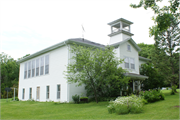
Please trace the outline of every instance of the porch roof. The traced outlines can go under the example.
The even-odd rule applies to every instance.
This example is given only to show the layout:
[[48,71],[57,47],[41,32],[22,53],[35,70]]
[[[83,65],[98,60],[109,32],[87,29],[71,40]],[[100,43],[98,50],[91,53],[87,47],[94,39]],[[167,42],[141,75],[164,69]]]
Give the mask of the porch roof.
[[138,80],[144,80],[148,78],[148,76],[141,75],[133,73],[126,73],[125,76],[130,77],[133,79]]

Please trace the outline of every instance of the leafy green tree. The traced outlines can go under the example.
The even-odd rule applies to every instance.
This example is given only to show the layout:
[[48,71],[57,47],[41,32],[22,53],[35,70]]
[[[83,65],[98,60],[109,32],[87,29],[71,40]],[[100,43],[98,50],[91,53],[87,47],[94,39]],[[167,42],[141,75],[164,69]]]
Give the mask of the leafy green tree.
[[[120,90],[120,85],[128,83],[129,78],[123,76],[121,75],[127,71],[124,70],[120,67],[117,66],[122,63],[122,60],[115,58],[113,50],[115,48],[111,47],[106,47],[105,49],[95,48],[91,47],[81,46],[74,44],[71,48],[70,52],[74,54],[75,55],[71,58],[72,62],[67,66],[67,71],[65,71],[66,76],[69,83],[78,83],[78,86],[85,84],[85,88],[87,89],[88,95],[92,95],[94,96],[97,103],[98,103],[98,98],[102,95],[103,95],[109,91],[108,93],[111,93],[114,86],[118,87]],[[117,83],[114,83],[113,80],[117,81]]]
[[149,8],[153,10],[155,15],[153,18],[158,25],[156,26],[158,27],[160,31],[167,30],[171,25],[172,20],[172,16],[178,19],[180,19],[180,12],[179,14],[180,6],[179,8],[180,4],[180,0],[169,0],[168,3],[169,1],[169,6],[164,6],[161,8],[157,5],[159,4],[157,3],[162,4],[161,2],[164,0],[140,0],[140,1],[138,5],[134,4],[130,4],[130,7],[135,8],[145,7],[144,8],[146,11]]
[[152,56],[153,58],[152,53],[155,48],[153,44],[149,44],[139,43],[140,44],[136,44],[141,48],[141,51],[139,51],[139,56],[140,56],[151,59]]
[[[5,88],[8,87],[18,86],[19,72],[19,64],[15,61],[17,60],[15,60],[6,54],[5,53],[1,53],[3,54],[0,54],[1,74],[1,98],[3,94],[3,97],[7,97],[4,95],[6,95]],[[12,97],[12,94],[9,94],[10,97]]]
[[145,75],[148,76],[148,79],[145,80],[141,83],[143,84],[142,89],[145,90],[156,88],[163,87],[164,85],[164,79],[163,77],[157,70],[153,65],[154,64],[150,63],[148,64],[142,64],[140,68],[140,73],[141,75]]
[[26,55],[20,58],[17,59],[20,60],[26,57],[30,56],[30,54],[26,54]]
[[152,37],[153,35],[155,42],[155,49],[153,54],[154,56],[152,60],[156,68],[157,67],[158,68],[158,72],[159,72],[164,76],[165,80],[167,83],[171,83],[171,87],[172,86],[178,83],[178,72],[176,72],[176,67],[178,64],[178,60],[176,56],[177,53],[180,52],[179,46],[180,40],[180,29],[178,25],[179,25],[180,21],[179,22],[180,17],[180,13],[177,11],[180,10],[180,0],[171,0],[169,1],[170,5],[168,6],[164,6],[161,8],[159,7],[157,3],[163,1],[161,0],[152,1],[146,0],[141,0],[139,4],[137,5],[131,4],[130,6],[134,8],[144,7],[145,9],[150,8],[154,11],[155,15],[153,18],[155,25],[150,28],[150,37]]

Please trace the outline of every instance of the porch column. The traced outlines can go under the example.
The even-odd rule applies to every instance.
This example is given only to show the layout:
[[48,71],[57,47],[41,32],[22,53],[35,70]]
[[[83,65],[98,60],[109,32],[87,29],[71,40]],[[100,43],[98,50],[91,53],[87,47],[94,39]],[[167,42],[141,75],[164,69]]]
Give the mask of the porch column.
[[135,87],[134,80],[133,81],[133,93],[135,91]]

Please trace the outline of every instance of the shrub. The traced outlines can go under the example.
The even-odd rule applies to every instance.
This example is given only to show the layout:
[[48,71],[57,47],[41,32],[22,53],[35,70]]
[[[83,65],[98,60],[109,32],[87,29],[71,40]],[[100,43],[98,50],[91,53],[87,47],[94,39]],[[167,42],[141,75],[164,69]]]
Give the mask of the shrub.
[[[15,97],[15,101],[19,101],[19,98],[17,97]],[[14,97],[11,99],[14,100]]]
[[126,114],[130,112],[133,113],[138,113],[142,111],[143,103],[143,99],[140,97],[139,97],[132,95],[133,96],[123,97],[119,97],[115,99],[117,100],[113,101],[110,101],[110,105],[108,107],[108,112],[111,113],[116,112],[114,113],[121,114]]
[[175,84],[173,87],[172,85],[171,95],[175,95],[175,94],[177,87]]
[[139,94],[146,100],[148,101],[146,102],[153,102],[161,100],[164,100],[165,98],[164,94],[159,91],[161,90],[156,91],[158,90],[154,90],[150,91],[151,90],[147,91],[143,91]]
[[80,102],[88,103],[88,97],[80,97]]
[[160,100],[165,100],[165,96],[162,92],[158,95],[160,96]]
[[142,107],[138,107],[134,105],[132,105],[131,108],[130,110],[129,108],[130,112],[131,113],[141,113],[142,111]]
[[129,113],[129,110],[127,105],[125,104],[119,104],[115,106],[115,110],[116,114],[125,114]]
[[147,104],[149,102],[147,100],[143,99],[142,100],[143,104]]
[[166,87],[166,90],[168,90],[168,87]]
[[115,108],[113,104],[111,104],[106,108],[108,108],[108,112],[111,114],[115,112]]
[[72,98],[75,103],[79,103],[79,95],[75,94],[77,95],[72,96]]

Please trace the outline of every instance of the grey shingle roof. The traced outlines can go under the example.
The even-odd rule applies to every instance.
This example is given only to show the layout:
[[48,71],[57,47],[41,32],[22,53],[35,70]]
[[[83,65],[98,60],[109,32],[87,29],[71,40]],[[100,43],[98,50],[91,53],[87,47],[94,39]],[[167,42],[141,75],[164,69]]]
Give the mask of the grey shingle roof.
[[83,43],[95,46],[100,47],[105,47],[105,45],[99,43],[93,42],[89,40],[81,38],[70,38],[72,39],[67,39],[71,41]]

